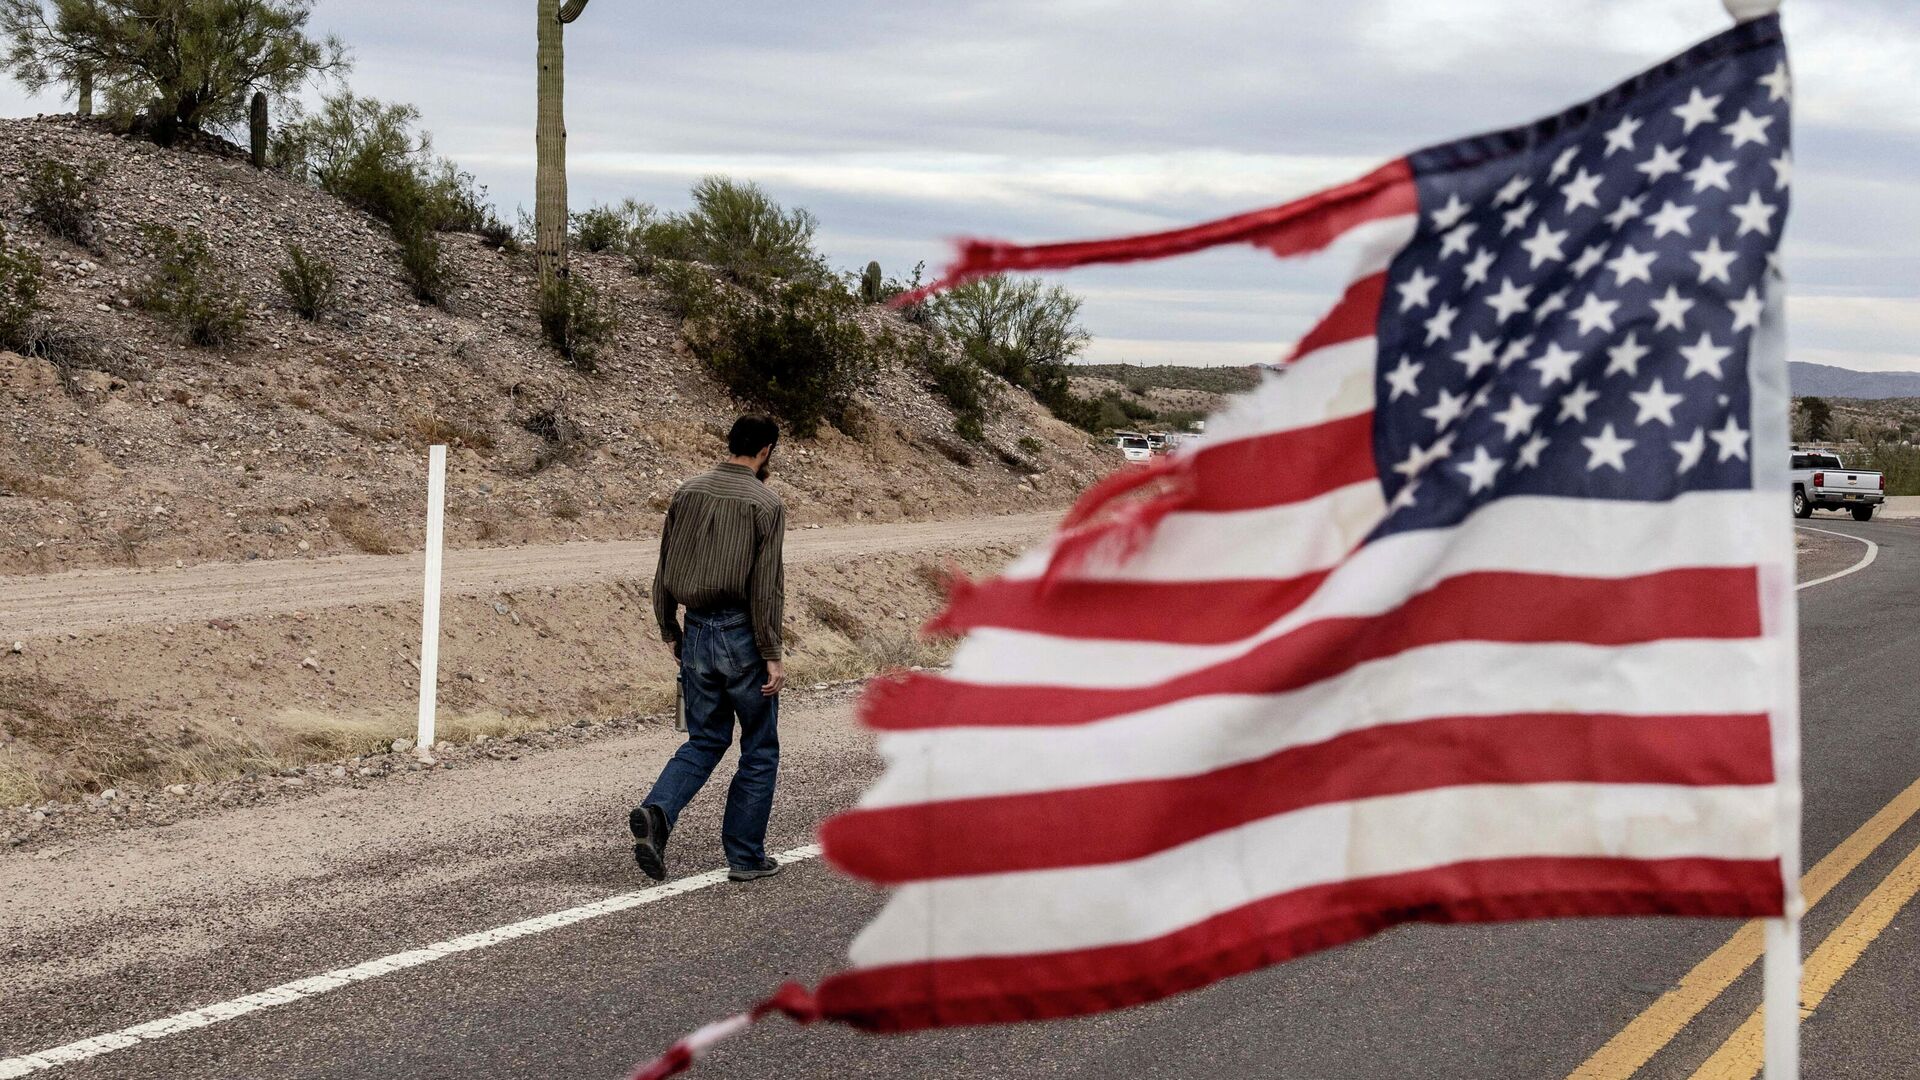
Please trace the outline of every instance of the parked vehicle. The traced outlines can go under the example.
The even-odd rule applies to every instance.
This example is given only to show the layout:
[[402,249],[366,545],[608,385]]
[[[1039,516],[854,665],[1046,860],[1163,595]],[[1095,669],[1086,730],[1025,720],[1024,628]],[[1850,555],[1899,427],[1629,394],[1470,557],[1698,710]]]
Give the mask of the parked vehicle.
[[1846,468],[1838,456],[1828,451],[1795,449],[1793,453],[1791,477],[1793,514],[1799,518],[1809,518],[1814,510],[1849,510],[1857,521],[1869,521],[1885,497],[1885,477],[1879,472]]
[[1150,450],[1156,453],[1164,453],[1169,449],[1168,436],[1166,432],[1148,432],[1146,437]]
[[1153,452],[1146,437],[1142,435],[1127,434],[1117,437],[1117,444],[1127,463],[1149,463],[1153,456]]

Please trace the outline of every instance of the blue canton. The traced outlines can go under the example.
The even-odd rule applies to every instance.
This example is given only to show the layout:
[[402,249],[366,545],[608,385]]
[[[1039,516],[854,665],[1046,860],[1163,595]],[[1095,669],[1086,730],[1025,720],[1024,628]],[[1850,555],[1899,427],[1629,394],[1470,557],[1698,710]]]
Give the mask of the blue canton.
[[1595,101],[1530,127],[1440,146],[1412,156],[1421,209],[1418,233],[1390,266],[1378,327],[1379,364],[1375,452],[1391,510],[1379,533],[1453,525],[1490,500],[1516,494],[1659,501],[1693,490],[1746,488],[1753,482],[1748,352],[1762,317],[1788,202],[1791,83],[1776,20],[1738,27]]

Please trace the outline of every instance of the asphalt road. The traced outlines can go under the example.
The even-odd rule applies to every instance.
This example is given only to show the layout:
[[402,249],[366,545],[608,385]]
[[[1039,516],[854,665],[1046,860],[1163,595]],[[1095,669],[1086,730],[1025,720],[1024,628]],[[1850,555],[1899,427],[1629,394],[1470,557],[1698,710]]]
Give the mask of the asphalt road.
[[[672,746],[666,733],[654,733],[332,795],[294,816],[281,806],[93,841],[43,867],[0,859],[0,1056],[26,1054],[328,970],[643,887],[619,833],[621,812]],[[1071,1022],[881,1039],[772,1021],[718,1051],[696,1074],[705,1077],[1036,1077],[1565,1078],[1739,929],[1733,921],[1640,919],[1567,921],[1484,927],[1412,927],[1149,1007]],[[755,886],[718,885],[359,983],[336,991],[35,1074],[77,1078],[616,1077],[681,1034],[747,1003],[787,977],[811,981],[835,969],[847,942],[880,901],[812,860]],[[1915,668],[1920,658],[1920,522],[1859,523],[1824,517],[1808,524],[1880,544],[1873,566],[1801,593],[1807,866],[1827,853],[1920,777]],[[1806,1077],[1919,1077],[1920,904],[1900,911],[1803,1026]],[[873,772],[841,698],[795,704],[774,848],[803,846],[820,817],[851,800]],[[1690,1077],[1760,1001],[1757,965],[1651,1056],[1640,1077]],[[1879,846],[1808,915],[1805,949],[1822,943],[1920,842],[1920,817]],[[680,873],[717,867],[717,789],[692,808],[674,846]]]

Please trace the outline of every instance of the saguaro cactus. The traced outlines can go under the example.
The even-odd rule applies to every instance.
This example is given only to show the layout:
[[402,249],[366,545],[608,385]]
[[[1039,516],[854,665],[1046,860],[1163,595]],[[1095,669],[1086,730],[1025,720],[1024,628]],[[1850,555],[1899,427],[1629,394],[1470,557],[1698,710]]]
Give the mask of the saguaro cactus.
[[264,169],[267,164],[267,157],[269,133],[269,103],[265,92],[256,92],[251,99],[250,129],[251,145],[251,163],[257,169]]
[[76,74],[77,115],[82,118],[90,118],[93,114],[94,105],[93,98],[93,73],[90,67],[81,67]]
[[862,298],[869,304],[876,304],[880,302],[883,285],[882,269],[877,261],[870,261],[861,279]]
[[568,198],[566,168],[566,131],[564,115],[564,27],[578,18],[590,0],[536,0],[538,19],[538,105],[536,139],[535,253],[540,285],[544,291],[567,273]]

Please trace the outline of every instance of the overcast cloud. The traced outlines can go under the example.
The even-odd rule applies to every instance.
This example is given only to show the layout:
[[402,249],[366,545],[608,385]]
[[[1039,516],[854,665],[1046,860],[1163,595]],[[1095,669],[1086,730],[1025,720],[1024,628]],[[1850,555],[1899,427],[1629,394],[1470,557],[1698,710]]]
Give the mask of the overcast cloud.
[[[675,209],[692,179],[713,171],[751,179],[821,217],[823,248],[847,268],[878,258],[890,274],[943,262],[954,234],[1045,240],[1163,228],[1283,200],[1427,144],[1556,112],[1726,26],[1718,0],[1190,0],[1177,6],[1136,0],[974,0],[885,5],[827,0],[681,5],[595,0],[568,35],[572,194],[576,207],[630,195]],[[1920,369],[1920,7],[1911,0],[1787,0],[1784,9],[1797,76],[1795,203],[1787,242],[1794,357],[1864,369]],[[318,0],[316,22],[354,47],[357,91],[418,104],[442,151],[478,175],[505,211],[532,203],[535,0],[473,0],[460,4]],[[1272,360],[1336,297],[1340,266],[1285,263],[1239,251],[1209,253],[1169,263],[1076,272],[1063,280],[1086,297],[1093,359],[1207,364]],[[0,113],[16,115],[60,107],[0,86]]]

